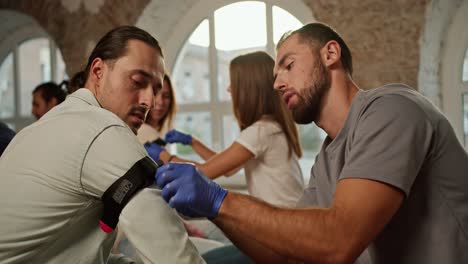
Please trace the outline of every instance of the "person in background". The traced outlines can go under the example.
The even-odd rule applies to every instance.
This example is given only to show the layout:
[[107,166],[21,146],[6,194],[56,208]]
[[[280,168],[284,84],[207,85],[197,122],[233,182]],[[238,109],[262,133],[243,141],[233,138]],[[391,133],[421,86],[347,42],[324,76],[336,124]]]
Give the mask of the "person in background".
[[176,100],[174,90],[171,79],[167,73],[164,76],[164,81],[162,89],[158,92],[154,99],[155,103],[154,107],[150,109],[146,118],[145,122],[138,131],[137,136],[141,144],[150,143],[159,138],[163,139],[166,132],[173,127],[173,122],[177,109],[176,104]]
[[67,85],[67,81],[63,81],[62,83],[58,84],[54,82],[48,82],[40,84],[34,89],[32,93],[33,97],[32,104],[32,113],[38,120],[51,109],[64,101],[67,95],[67,91],[61,87]]
[[161,167],[156,174],[156,184],[162,188],[162,195],[172,208],[192,217],[210,217],[235,244],[258,263],[354,263],[358,261],[375,264],[397,263],[401,264],[420,263],[468,263],[468,155],[447,118],[427,98],[405,84],[389,84],[369,90],[361,90],[353,80],[353,67],[350,49],[336,31],[323,23],[310,23],[282,37],[277,46],[274,88],[282,94],[297,123],[306,124],[314,122],[328,134],[311,170],[310,182],[296,208],[281,208],[240,193],[227,191],[205,177],[193,165],[170,163]]
[[8,145],[15,135],[15,132],[6,125],[5,123],[1,122],[0,123],[0,158],[7,147]]
[[[276,205],[289,207],[294,206],[302,194],[304,187],[303,179],[298,160],[302,154],[297,128],[291,114],[288,110],[279,93],[272,88],[274,80],[272,75],[274,60],[266,52],[260,51],[238,56],[232,60],[229,67],[230,77],[230,84],[227,90],[231,93],[233,111],[241,131],[239,137],[224,151],[217,153],[206,146],[196,138],[173,129],[167,133],[165,139],[169,143],[180,143],[191,146],[206,162],[195,164],[209,178],[214,179],[224,175],[229,176],[235,174],[239,169],[244,168],[249,194]],[[179,157],[175,157],[164,151],[159,155],[157,146],[146,147],[153,158],[161,157],[163,161],[187,161]]]

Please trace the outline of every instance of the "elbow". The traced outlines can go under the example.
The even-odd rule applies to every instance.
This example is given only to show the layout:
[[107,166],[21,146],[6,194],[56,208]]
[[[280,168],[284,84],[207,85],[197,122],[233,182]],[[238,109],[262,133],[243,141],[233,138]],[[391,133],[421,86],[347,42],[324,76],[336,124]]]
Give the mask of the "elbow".
[[229,177],[237,173],[237,171],[230,171],[224,174],[225,177]]
[[199,164],[201,163],[195,163],[195,165],[201,173],[210,179],[213,180],[221,176],[216,173],[211,169],[209,167],[207,164],[208,163]]
[[357,250],[348,244],[349,245],[344,245],[339,243],[335,243],[336,246],[331,249],[328,253],[329,254],[324,254],[325,258],[323,262],[325,263],[332,264],[350,264],[355,263],[356,260],[359,256],[361,252]]
[[327,262],[326,260],[326,263],[335,264],[351,264],[355,262],[357,258],[354,255],[346,253],[347,252],[336,252],[331,256],[329,258]]

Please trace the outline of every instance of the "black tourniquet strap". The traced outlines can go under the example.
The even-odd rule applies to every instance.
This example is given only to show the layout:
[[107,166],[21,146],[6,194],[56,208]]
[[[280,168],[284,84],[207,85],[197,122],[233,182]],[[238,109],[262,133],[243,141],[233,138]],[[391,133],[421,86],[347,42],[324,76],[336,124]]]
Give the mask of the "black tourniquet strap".
[[120,213],[133,196],[142,189],[153,184],[156,171],[164,163],[160,160],[156,161],[156,165],[149,157],[145,157],[137,162],[121,177],[110,186],[104,193],[102,197],[103,207],[103,214],[100,221],[100,225],[102,230],[107,233],[112,232],[115,228],[119,220]]

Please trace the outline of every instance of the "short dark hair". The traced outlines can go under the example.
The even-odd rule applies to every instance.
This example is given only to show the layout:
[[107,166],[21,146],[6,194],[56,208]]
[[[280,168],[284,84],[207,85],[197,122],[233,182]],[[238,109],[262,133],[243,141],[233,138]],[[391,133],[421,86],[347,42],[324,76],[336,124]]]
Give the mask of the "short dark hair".
[[322,23],[310,23],[298,29],[293,31],[287,32],[283,35],[277,45],[277,49],[291,36],[297,34],[302,41],[310,42],[311,46],[316,46],[312,48],[318,49],[322,48],[326,43],[332,40],[337,41],[341,48],[341,61],[345,70],[351,76],[353,72],[352,60],[352,56],[350,50],[344,41],[338,33],[334,29],[327,25]]
[[47,102],[48,102],[53,99],[51,98],[56,98],[57,102],[57,104],[59,104],[64,101],[67,95],[66,89],[62,89],[62,85],[67,85],[67,84],[66,80],[60,84],[56,84],[55,82],[48,82],[40,84],[33,90],[33,94],[37,92],[41,92],[41,95],[43,99]]
[[78,72],[79,80],[78,86],[83,87],[88,77],[91,65],[95,58],[99,58],[112,64],[113,61],[125,55],[128,45],[128,40],[139,40],[156,49],[163,58],[163,53],[158,41],[147,32],[134,26],[120,26],[105,34],[98,42],[88,58],[87,64],[83,72]]

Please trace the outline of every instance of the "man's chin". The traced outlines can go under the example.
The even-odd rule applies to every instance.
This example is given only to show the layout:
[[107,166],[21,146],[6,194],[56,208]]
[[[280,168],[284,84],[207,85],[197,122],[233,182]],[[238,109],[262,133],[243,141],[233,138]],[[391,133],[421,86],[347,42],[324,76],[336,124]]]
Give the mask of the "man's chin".
[[305,125],[314,122],[314,117],[311,112],[307,111],[304,109],[297,109],[297,108],[292,110],[292,114],[294,121],[298,124]]

